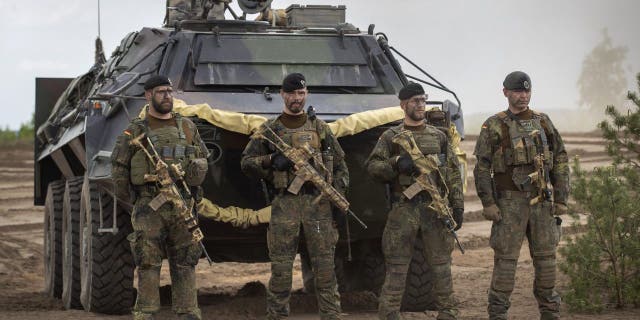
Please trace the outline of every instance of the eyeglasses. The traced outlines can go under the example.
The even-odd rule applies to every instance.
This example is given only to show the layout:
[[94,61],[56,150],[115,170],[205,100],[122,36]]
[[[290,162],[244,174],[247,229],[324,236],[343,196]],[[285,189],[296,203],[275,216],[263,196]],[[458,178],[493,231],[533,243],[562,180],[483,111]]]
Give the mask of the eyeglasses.
[[409,100],[409,103],[415,105],[426,105],[427,103],[428,96],[425,95],[424,97],[419,97],[413,98]]
[[169,96],[173,97],[174,91],[171,89],[166,89],[164,90],[160,90],[154,91],[154,95],[163,96],[161,97]]

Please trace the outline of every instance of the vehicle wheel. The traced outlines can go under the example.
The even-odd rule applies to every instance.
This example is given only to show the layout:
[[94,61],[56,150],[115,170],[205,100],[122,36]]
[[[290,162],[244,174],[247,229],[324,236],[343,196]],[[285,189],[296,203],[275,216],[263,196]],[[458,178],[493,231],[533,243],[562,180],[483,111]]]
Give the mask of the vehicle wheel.
[[382,285],[384,281],[385,274],[384,261],[380,246],[379,241],[365,242],[351,244],[353,261],[348,261],[348,255],[346,245],[338,248],[335,261],[337,278],[340,292],[370,291],[377,295],[379,294]]
[[135,299],[135,290],[133,286],[133,277],[135,267],[129,244],[126,237],[132,230],[129,214],[125,211],[118,209],[117,214],[118,233],[97,233],[100,225],[100,209],[102,209],[103,227],[108,228],[112,226],[113,220],[113,198],[108,193],[101,191],[95,182],[91,182],[85,177],[82,190],[80,220],[82,247],[80,259],[81,283],[81,302],[85,310],[108,314],[122,314],[130,311]]
[[63,287],[62,294],[62,300],[66,309],[78,309],[82,307],[80,300],[81,281],[80,280],[80,253],[79,228],[80,200],[83,181],[83,177],[74,177],[67,180],[63,198],[63,222],[62,226],[63,242],[62,271],[63,269],[62,283]]
[[382,253],[379,248],[377,251],[371,251],[367,252],[362,262],[362,270],[364,278],[363,285],[363,289],[373,292],[377,296],[379,296],[385,277],[385,265],[384,258]]
[[62,294],[62,221],[63,194],[65,187],[65,183],[62,179],[49,183],[47,190],[45,201],[44,232],[44,259],[45,281],[45,292],[50,296],[56,298],[60,298]]
[[424,245],[420,235],[414,245],[414,252],[412,260],[410,264],[407,276],[405,291],[403,296],[401,309],[404,311],[419,312],[427,310],[435,310],[435,301],[432,294],[433,284],[433,275],[427,264],[426,258],[424,254]]

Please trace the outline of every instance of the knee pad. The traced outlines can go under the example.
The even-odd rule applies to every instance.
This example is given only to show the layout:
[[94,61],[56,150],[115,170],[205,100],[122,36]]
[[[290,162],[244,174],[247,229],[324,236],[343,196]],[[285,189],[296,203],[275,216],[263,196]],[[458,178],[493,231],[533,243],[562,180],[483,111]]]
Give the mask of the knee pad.
[[507,259],[494,259],[494,266],[491,284],[492,289],[497,291],[504,292],[512,292],[514,287],[516,267],[517,267],[517,260]]
[[549,289],[555,287],[556,273],[556,259],[552,255],[547,257],[534,257],[533,262],[535,270],[535,285],[536,289]]
[[330,288],[336,284],[336,280],[334,266],[334,262],[331,256],[324,256],[316,259],[315,263],[314,268],[316,279],[316,287],[319,289],[326,288]]
[[269,288],[272,292],[277,293],[282,292],[286,292],[290,291],[292,283],[292,261],[272,261],[271,266],[271,278],[269,282]]

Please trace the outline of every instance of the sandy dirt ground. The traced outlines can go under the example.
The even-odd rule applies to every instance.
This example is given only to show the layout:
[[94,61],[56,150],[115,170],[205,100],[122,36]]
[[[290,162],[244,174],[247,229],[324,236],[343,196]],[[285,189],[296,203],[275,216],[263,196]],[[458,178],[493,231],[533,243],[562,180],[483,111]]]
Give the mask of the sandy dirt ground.
[[[44,288],[43,247],[43,207],[33,206],[33,153],[31,148],[0,148],[0,319],[127,319],[131,316],[109,316],[89,313],[78,310],[65,310],[59,300],[49,298],[42,292]],[[264,319],[265,301],[265,286],[269,277],[269,265],[265,263],[257,264],[223,263],[209,267],[205,260],[197,266],[199,299],[205,319]],[[453,255],[453,278],[456,297],[459,301],[461,319],[486,319],[486,294],[493,266],[492,252],[488,245],[490,223],[481,220],[480,212],[481,206],[476,196],[471,172],[474,163],[471,159],[468,175],[469,187],[465,196],[467,213],[464,227],[459,232],[461,240],[469,248],[464,256],[457,251]],[[512,297],[511,319],[534,319],[538,317],[537,308],[532,292],[533,265],[525,241],[518,266],[516,287]],[[565,141],[570,154],[580,156],[586,169],[608,162],[601,139],[594,135],[574,134],[565,136]],[[371,292],[343,293],[342,300],[344,319],[376,319],[376,298]],[[303,293],[300,266],[296,261],[294,273],[294,291],[291,302],[292,314],[291,319],[318,319],[315,296]],[[563,319],[640,319],[640,310],[611,310],[599,315],[570,314],[563,306]],[[404,313],[406,319],[435,319],[435,312]],[[166,293],[163,300],[164,308],[157,319],[173,319]],[[476,137],[469,136],[463,143],[463,148],[471,156]],[[565,290],[567,279],[559,272],[559,292]],[[580,228],[565,227],[564,232],[567,236],[579,232]],[[169,284],[166,264],[162,276],[162,285]]]

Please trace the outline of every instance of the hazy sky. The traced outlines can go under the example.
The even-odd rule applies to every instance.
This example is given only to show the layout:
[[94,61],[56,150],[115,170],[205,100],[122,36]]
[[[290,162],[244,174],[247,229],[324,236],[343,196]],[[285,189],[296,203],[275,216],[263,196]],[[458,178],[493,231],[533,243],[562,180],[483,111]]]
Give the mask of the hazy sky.
[[[343,4],[347,6],[347,20],[364,31],[373,23],[376,31],[386,33],[391,44],[459,94],[466,115],[497,110],[506,106],[500,85],[506,73],[518,69],[530,73],[534,89],[531,107],[540,109],[576,108],[578,99],[577,81],[585,55],[602,39],[602,29],[606,27],[615,45],[623,45],[629,48],[625,65],[630,89],[635,89],[634,74],[640,71],[640,0],[464,0],[432,1],[428,0],[382,1],[349,0],[339,1],[294,1],[274,0],[273,8],[284,8],[291,4]],[[35,104],[34,89],[35,77],[74,77],[87,71],[93,62],[93,46],[97,31],[97,0],[0,0],[0,46],[2,50],[0,87],[4,97],[0,126],[15,128],[29,119]],[[127,32],[139,30],[144,26],[160,26],[165,13],[165,0],[101,0],[102,37],[108,57]],[[417,75],[415,71],[405,66],[406,73]],[[437,98],[447,97],[431,94]]]

